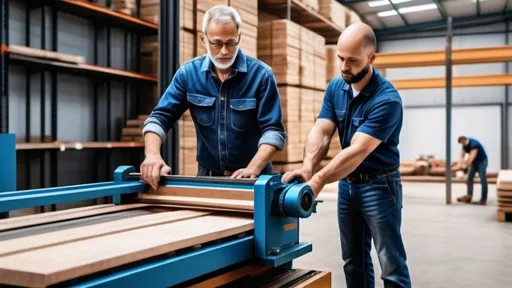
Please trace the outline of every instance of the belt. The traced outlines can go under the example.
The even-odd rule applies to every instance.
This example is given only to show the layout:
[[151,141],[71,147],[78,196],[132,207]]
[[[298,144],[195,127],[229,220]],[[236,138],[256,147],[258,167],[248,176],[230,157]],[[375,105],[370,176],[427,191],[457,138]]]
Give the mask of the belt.
[[393,169],[378,171],[366,173],[358,173],[354,172],[348,175],[346,178],[348,182],[358,181],[364,181],[369,180],[373,178],[377,178],[379,176],[383,175],[392,174],[398,171],[398,168],[393,168]]
[[236,171],[234,170],[226,170],[220,171],[209,169],[204,166],[200,164],[198,164],[198,176],[208,176],[212,177],[225,176],[230,176]]

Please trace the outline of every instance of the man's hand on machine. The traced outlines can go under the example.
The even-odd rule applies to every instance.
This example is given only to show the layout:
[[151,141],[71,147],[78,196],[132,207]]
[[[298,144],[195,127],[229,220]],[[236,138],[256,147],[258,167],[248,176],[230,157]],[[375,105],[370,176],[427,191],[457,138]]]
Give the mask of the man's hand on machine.
[[284,183],[288,183],[296,179],[300,180],[303,183],[307,182],[311,179],[313,175],[312,172],[307,169],[303,167],[299,169],[292,171],[287,172],[282,176],[282,180],[280,180]]
[[231,176],[230,178],[232,179],[251,178],[257,178],[259,174],[262,171],[255,171],[257,170],[249,167],[245,168],[243,168],[235,171]]
[[149,184],[152,188],[156,190],[158,188],[158,184],[160,180],[160,175],[167,175],[171,173],[171,169],[165,162],[160,155],[147,155],[144,161],[141,165],[140,169],[141,173],[141,180]]

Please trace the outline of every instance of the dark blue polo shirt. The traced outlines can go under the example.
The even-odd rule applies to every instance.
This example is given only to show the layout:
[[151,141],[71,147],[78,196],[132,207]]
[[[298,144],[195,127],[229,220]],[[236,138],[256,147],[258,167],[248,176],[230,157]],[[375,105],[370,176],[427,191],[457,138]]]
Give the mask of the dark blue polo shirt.
[[355,172],[363,172],[368,173],[398,168],[400,164],[400,157],[398,147],[403,118],[403,110],[401,97],[392,84],[381,76],[375,68],[371,79],[364,89],[354,98],[351,86],[345,82],[343,78],[339,76],[331,80],[327,87],[322,108],[318,118],[328,119],[336,123],[342,149],[349,147],[353,136],[357,132],[365,133],[382,141],[378,147],[356,168]]
[[485,151],[481,143],[477,140],[472,138],[467,138],[469,139],[469,143],[467,146],[463,146],[463,148],[466,153],[470,153],[471,150],[476,149],[478,150],[477,155],[474,160],[476,162],[480,162],[488,158]]

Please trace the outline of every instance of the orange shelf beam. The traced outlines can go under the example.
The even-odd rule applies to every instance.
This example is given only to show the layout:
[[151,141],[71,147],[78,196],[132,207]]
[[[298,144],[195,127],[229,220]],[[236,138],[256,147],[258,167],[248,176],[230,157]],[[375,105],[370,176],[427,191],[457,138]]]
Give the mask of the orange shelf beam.
[[[512,74],[499,74],[495,75],[478,75],[470,76],[452,77],[452,87],[468,87],[491,86],[512,85]],[[422,79],[398,80],[391,80],[391,82],[398,90],[415,89],[422,89],[445,88],[446,81],[445,78],[426,78]]]
[[[437,66],[445,65],[445,51],[441,50],[436,51],[423,51],[396,53],[378,53],[373,67],[380,68],[397,68],[414,67]],[[462,49],[455,49],[452,53],[452,61],[453,65],[471,64],[494,63],[512,61],[512,45],[510,46],[486,47],[482,48]]]

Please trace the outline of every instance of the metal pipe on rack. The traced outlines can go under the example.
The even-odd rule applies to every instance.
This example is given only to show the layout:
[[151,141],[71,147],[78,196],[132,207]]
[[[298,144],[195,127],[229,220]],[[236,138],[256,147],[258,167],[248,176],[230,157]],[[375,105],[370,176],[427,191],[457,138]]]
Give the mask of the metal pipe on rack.
[[[159,28],[159,63],[158,90],[160,95],[163,95],[166,89],[166,85],[171,82],[172,78],[178,69],[179,65],[179,25],[176,24],[179,20],[179,1],[160,1]],[[173,174],[179,174],[179,125],[177,122],[171,130],[171,135],[168,135],[162,146],[162,157],[171,168]]]
[[447,27],[446,44],[445,51],[446,55],[445,59],[446,63],[446,127],[446,165],[445,169],[446,177],[446,204],[451,204],[452,181],[451,174],[451,137],[452,115],[452,17],[447,17]]
[[[509,113],[508,108],[510,89],[509,85],[505,85],[505,95],[503,111],[502,122],[502,145],[501,149],[502,153],[502,162],[501,169],[508,169],[509,163],[509,153],[508,149],[509,143]],[[507,47],[510,43],[509,34],[509,21],[506,21],[505,44]],[[505,74],[509,74],[510,69],[508,60],[505,64]]]

